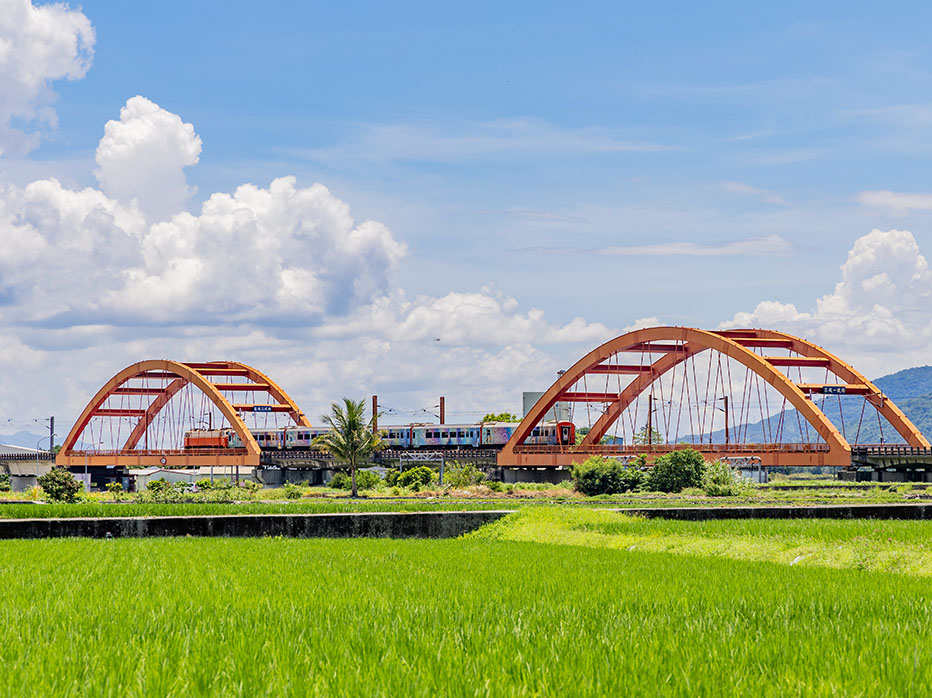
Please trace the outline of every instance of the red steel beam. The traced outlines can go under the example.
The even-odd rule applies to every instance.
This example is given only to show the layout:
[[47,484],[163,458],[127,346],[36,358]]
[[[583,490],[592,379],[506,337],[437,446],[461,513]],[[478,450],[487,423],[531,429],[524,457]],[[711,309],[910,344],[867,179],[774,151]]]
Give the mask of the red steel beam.
[[166,392],[166,387],[119,387],[113,391],[114,394],[131,395],[157,395]]
[[215,383],[214,386],[221,391],[263,391],[268,392],[269,388],[269,384],[259,383],[248,384],[230,383]]
[[179,377],[175,374],[170,372],[153,371],[149,371],[138,374],[132,378],[147,379],[163,379],[172,380]]
[[744,347],[775,348],[792,349],[794,345],[792,340],[786,339],[760,338],[750,338],[734,337],[733,341]]
[[733,339],[742,338],[750,338],[752,339],[758,337],[758,332],[755,330],[725,330],[715,332],[715,334]]
[[682,352],[686,350],[684,345],[676,344],[667,344],[646,342],[644,343],[636,344],[626,348],[621,349],[620,351],[633,352],[656,353],[665,353]]
[[651,365],[600,365],[586,370],[586,374],[634,374],[647,373],[651,371]]
[[619,393],[585,392],[569,392],[559,396],[557,402],[613,402],[619,399]]
[[237,368],[206,368],[204,369],[199,369],[198,373],[207,376],[226,376],[247,377],[250,373],[249,369]]
[[99,417],[142,417],[146,415],[146,411],[137,409],[111,409],[99,409],[93,412],[92,416]]
[[292,411],[292,407],[288,405],[278,404],[233,404],[232,407],[239,412],[263,412],[286,413]]
[[[809,394],[835,394],[858,395],[872,395],[875,391],[866,385],[860,384],[798,384],[798,388],[804,393]],[[843,392],[836,393],[831,389],[843,389]]]
[[193,362],[189,363],[184,363],[185,366],[200,371],[202,369],[230,369],[232,365],[228,362]]
[[825,357],[812,357],[790,356],[788,357],[764,357],[764,359],[774,366],[795,367],[828,367],[831,361]]

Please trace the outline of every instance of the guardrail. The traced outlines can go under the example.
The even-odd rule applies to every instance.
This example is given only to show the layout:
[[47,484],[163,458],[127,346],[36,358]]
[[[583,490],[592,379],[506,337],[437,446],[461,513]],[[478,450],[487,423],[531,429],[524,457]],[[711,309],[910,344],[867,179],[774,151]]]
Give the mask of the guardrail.
[[625,446],[602,444],[584,447],[579,446],[521,445],[515,447],[515,453],[538,454],[571,453],[609,455],[634,455],[660,453],[665,453],[676,450],[689,449],[704,452],[745,454],[768,453],[829,452],[829,445],[822,443],[749,444],[679,444],[664,444]]
[[918,447],[913,447],[902,444],[860,444],[862,445],[852,446],[852,455],[863,456],[932,456],[932,448]]
[[46,461],[55,460],[55,454],[48,452],[39,452],[37,453],[12,453],[4,454],[0,453],[0,461]]

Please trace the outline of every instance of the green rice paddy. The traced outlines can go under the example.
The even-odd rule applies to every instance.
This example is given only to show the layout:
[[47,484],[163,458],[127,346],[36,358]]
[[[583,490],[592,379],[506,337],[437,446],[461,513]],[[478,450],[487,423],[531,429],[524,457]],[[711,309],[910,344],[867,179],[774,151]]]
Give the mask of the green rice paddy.
[[932,679],[932,589],[915,574],[838,559],[794,564],[787,557],[800,545],[820,550],[894,547],[907,558],[924,558],[932,524],[917,522],[837,521],[722,521],[697,523],[632,519],[613,512],[531,507],[460,540],[147,539],[2,541],[0,547],[0,695],[9,696],[361,696],[747,695],[925,696]]

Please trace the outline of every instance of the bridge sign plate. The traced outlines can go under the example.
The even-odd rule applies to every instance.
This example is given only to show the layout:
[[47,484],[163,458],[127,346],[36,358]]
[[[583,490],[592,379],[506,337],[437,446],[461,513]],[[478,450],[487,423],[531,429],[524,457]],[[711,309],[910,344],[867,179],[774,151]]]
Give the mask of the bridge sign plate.
[[272,405],[255,405],[251,408],[253,412],[272,412]]
[[846,394],[846,386],[842,385],[827,385],[822,388],[822,394],[841,395]]

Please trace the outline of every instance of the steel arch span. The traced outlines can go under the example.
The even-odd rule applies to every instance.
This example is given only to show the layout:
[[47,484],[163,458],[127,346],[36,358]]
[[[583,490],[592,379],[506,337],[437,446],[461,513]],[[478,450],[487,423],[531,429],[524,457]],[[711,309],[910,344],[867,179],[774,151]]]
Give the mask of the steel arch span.
[[[311,426],[304,414],[282,388],[257,369],[238,362],[221,361],[185,363],[168,360],[147,360],[129,366],[110,379],[89,402],[72,428],[55,460],[58,466],[109,465],[133,467],[204,467],[216,465],[254,467],[260,464],[260,447],[246,420],[249,415],[275,419],[286,418],[296,426]],[[233,429],[242,444],[241,448],[207,449],[184,449],[183,435],[186,429],[205,429]],[[246,402],[233,403],[233,394],[246,397]]]
[[[500,467],[565,467],[594,454],[624,458],[645,454],[649,458],[679,448],[694,448],[710,459],[751,459],[764,466],[850,466],[852,443],[858,444],[864,421],[876,419],[883,440],[885,423],[888,436],[898,438],[911,447],[930,448],[929,442],[893,402],[854,368],[816,344],[785,333],[762,329],[710,331],[684,327],[654,327],[631,332],[606,342],[579,360],[557,380],[526,415],[498,456]],[[568,419],[578,424],[576,405],[584,405],[590,420],[586,434],[577,444],[540,445],[529,439],[546,419]],[[856,432],[851,438],[852,398],[861,401]],[[834,414],[836,400],[841,429],[826,413]]]

